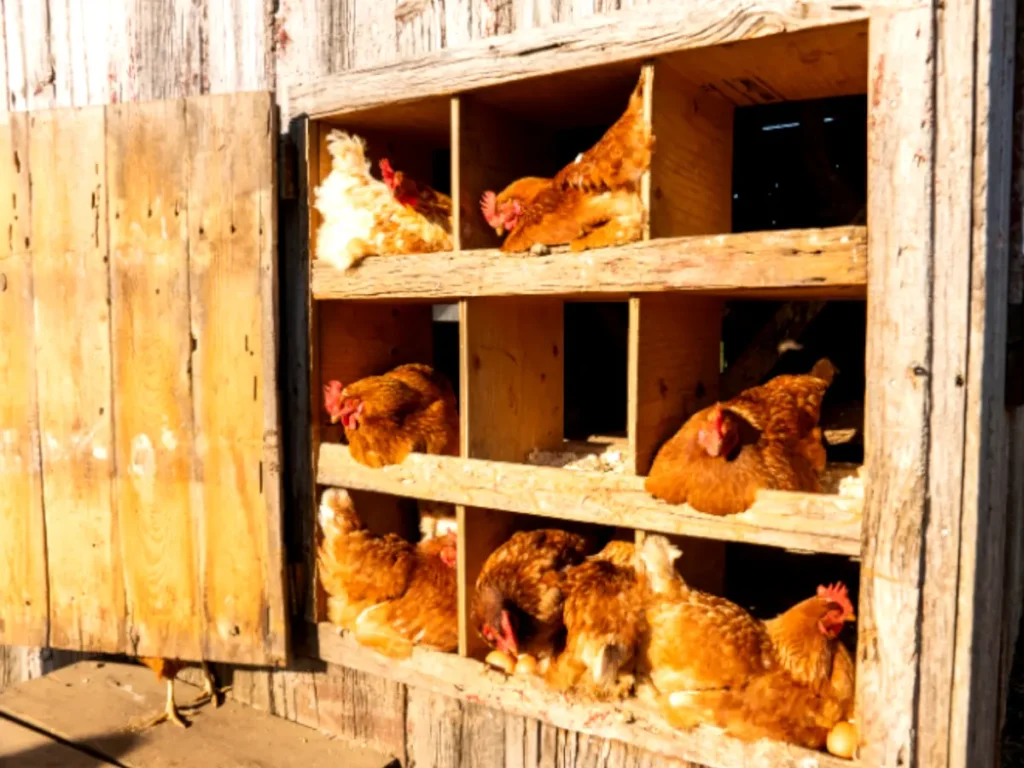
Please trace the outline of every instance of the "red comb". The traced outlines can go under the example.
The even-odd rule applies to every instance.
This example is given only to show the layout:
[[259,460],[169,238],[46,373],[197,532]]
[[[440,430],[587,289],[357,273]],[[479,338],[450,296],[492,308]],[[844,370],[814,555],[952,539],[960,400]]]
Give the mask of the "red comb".
[[843,610],[845,616],[853,616],[854,612],[852,604],[849,598],[847,588],[841,581],[827,586],[820,585],[817,590],[817,596],[828,601],[840,606]]
[[483,194],[480,202],[481,210],[486,220],[493,226],[496,224],[497,214],[496,194],[492,191],[488,191]]

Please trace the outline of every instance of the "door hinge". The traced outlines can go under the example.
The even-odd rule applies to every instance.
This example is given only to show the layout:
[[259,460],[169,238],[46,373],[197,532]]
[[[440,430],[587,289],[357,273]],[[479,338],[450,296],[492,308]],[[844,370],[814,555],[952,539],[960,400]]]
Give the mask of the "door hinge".
[[297,196],[298,168],[298,157],[296,144],[289,135],[285,134],[279,137],[279,154],[278,161],[279,177],[278,181],[279,199],[286,200],[294,200]]

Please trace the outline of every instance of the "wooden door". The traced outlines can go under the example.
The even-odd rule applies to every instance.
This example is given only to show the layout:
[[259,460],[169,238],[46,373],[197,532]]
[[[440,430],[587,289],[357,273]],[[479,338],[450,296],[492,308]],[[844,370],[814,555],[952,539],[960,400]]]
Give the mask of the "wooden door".
[[283,659],[286,651],[277,383],[275,108],[269,93],[253,93],[9,115],[0,133],[0,306],[0,643],[262,664]]

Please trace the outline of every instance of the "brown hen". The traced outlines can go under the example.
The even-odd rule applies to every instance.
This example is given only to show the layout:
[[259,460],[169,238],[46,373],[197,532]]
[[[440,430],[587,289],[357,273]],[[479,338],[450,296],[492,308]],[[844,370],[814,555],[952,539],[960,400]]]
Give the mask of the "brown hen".
[[357,640],[394,657],[409,656],[414,645],[423,645],[437,650],[450,651],[457,647],[457,616],[456,539],[452,532],[415,545],[394,534],[379,536],[366,529],[346,491],[332,487],[323,493],[319,517],[321,539],[318,549],[318,577],[328,597],[328,619],[337,626],[354,631]]
[[633,684],[632,670],[635,652],[644,623],[644,588],[634,566],[635,546],[629,541],[612,541],[600,552],[579,565],[569,568],[565,577],[563,618],[566,629],[565,648],[548,670],[546,681],[554,688],[564,690],[574,689],[596,698],[620,698],[629,694]]
[[582,536],[557,529],[542,529],[515,533],[487,558],[477,578],[472,606],[473,625],[488,644],[516,658],[520,653],[528,653],[539,659],[551,658],[559,650],[564,634],[562,615],[564,582],[566,569],[583,561],[586,551],[586,541]]
[[737,737],[750,740],[767,737],[815,748],[823,746],[830,728],[853,713],[854,663],[838,636],[846,622],[855,619],[845,586],[818,587],[817,594],[769,621],[760,621],[730,601],[689,588],[673,568],[681,552],[660,535],[646,538],[641,555],[649,586],[646,614],[647,630],[641,643],[639,665],[641,672],[653,683],[668,719],[678,727],[691,727],[699,723],[718,725]]
[[430,186],[412,179],[402,172],[393,169],[389,160],[385,158],[378,162],[383,181],[391,191],[396,201],[416,211],[431,223],[450,231],[452,219],[452,201],[449,196],[437,191]]
[[640,239],[643,230],[644,210],[639,191],[639,180],[650,165],[654,138],[643,115],[643,91],[645,76],[642,72],[625,112],[597,143],[560,171],[554,178],[526,177],[512,183],[499,193],[486,192],[480,203],[485,218],[499,236],[509,233],[500,250],[507,252],[527,251],[536,245],[551,246],[569,244],[571,250],[578,251],[631,242]]
[[376,467],[400,463],[412,452],[449,455],[459,455],[459,421],[454,391],[445,377],[425,364],[405,364],[383,375],[366,377],[346,386],[332,380],[324,389],[324,405],[332,423],[341,422],[354,459],[367,466]]
[[689,418],[674,436],[663,445],[656,456],[644,486],[651,495],[674,504],[687,503],[695,509],[708,514],[723,515],[741,512],[753,505],[758,489],[817,492],[821,490],[819,474],[825,465],[825,452],[818,422],[823,397],[836,371],[827,359],[817,362],[810,374],[778,376],[764,384],[744,391],[734,398],[703,409]]

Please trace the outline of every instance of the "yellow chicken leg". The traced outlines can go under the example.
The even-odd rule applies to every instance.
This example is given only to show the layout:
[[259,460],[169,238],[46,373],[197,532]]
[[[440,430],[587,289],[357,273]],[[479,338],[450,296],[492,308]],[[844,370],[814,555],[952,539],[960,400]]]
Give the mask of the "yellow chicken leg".
[[189,728],[189,723],[182,719],[175,704],[174,693],[174,678],[166,680],[167,690],[167,699],[165,709],[146,722],[141,728],[144,729],[152,727],[165,721],[170,721],[183,728]]

